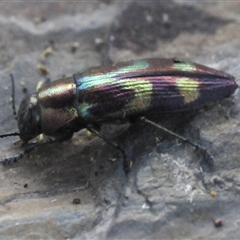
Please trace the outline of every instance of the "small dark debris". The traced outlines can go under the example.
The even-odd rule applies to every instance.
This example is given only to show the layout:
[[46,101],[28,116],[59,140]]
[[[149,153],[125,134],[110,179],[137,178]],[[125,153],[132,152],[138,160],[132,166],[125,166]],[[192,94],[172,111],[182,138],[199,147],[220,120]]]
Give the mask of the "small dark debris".
[[77,205],[80,204],[81,204],[81,200],[78,198],[74,198],[76,199],[73,199],[72,203]]
[[74,42],[70,45],[70,49],[72,53],[75,53],[79,47],[79,42]]
[[25,95],[26,94],[28,93],[28,89],[25,87],[23,87],[22,91]]
[[223,223],[221,219],[215,219],[214,222],[214,226],[217,228],[219,228],[223,226]]
[[28,188],[28,184],[26,184],[28,183],[24,184],[24,188]]

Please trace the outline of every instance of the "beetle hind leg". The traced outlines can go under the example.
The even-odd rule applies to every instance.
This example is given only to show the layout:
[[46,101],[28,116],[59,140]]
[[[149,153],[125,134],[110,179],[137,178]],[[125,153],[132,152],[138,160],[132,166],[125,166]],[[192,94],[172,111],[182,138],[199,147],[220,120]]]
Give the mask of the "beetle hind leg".
[[141,117],[140,120],[141,121],[145,123],[147,123],[167,133],[172,136],[176,137],[178,139],[189,144],[195,148],[195,150],[202,154],[203,157],[205,161],[208,165],[210,167],[214,166],[214,160],[212,156],[208,151],[207,149],[190,140],[189,139],[182,136],[178,134],[177,134],[170,130],[148,119],[144,117]]

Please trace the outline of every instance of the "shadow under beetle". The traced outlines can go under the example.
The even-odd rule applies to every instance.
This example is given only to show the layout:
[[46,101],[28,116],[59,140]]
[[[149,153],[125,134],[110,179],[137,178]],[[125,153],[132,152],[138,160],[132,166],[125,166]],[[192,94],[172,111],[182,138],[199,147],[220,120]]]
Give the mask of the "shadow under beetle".
[[111,145],[120,150],[123,155],[123,169],[127,173],[129,169],[129,164],[126,158],[125,151],[99,132],[100,128],[103,123],[115,123],[127,121],[138,120],[154,126],[185,142],[187,142],[202,153],[207,162],[213,165],[213,159],[206,149],[191,141],[175,133],[148,119],[147,116],[151,114],[172,113],[183,111],[187,111],[199,108],[211,102],[230,96],[238,87],[233,76],[220,71],[209,68],[205,66],[176,59],[145,59],[130,61],[119,63],[106,67],[93,67],[69,77],[65,77],[55,81],[45,84],[34,93],[27,95],[22,101],[17,115],[15,105],[14,80],[12,75],[12,85],[13,111],[18,123],[19,133],[13,133],[0,135],[1,138],[5,137],[18,135],[25,145],[25,149],[15,156],[6,158],[1,161],[4,163],[9,163],[17,160],[43,143],[27,144],[29,140],[33,139],[42,133],[50,137],[48,142],[54,142],[63,141],[71,138],[75,132],[85,128],[94,133]]

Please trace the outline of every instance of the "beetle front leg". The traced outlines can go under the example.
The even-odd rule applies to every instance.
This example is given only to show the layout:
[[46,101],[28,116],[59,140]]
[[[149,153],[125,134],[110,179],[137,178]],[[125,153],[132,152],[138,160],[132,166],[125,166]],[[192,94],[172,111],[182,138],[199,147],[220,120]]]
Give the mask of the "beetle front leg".
[[189,139],[177,134],[170,130],[150,120],[145,117],[141,117],[140,120],[141,121],[145,123],[147,123],[167,133],[172,136],[176,137],[178,139],[191,145],[198,151],[201,153],[204,159],[209,166],[213,166],[214,164],[214,160],[212,156],[208,151],[207,149],[197,144],[190,140]]
[[121,148],[118,144],[113,142],[113,141],[109,139],[105,136],[100,133],[93,125],[88,125],[87,128],[87,130],[95,134],[106,142],[113,147],[120,151],[123,157],[123,161],[122,165],[124,173],[126,174],[128,173],[130,169],[130,165],[127,159],[127,157],[124,149]]

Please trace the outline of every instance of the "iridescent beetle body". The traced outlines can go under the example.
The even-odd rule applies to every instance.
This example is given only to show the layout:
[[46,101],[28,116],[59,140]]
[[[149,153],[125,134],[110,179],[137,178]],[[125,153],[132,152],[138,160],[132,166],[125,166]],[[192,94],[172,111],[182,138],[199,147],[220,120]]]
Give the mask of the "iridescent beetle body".
[[[66,78],[60,79],[45,85],[32,95],[27,96],[25,100],[22,101],[18,115],[18,123],[22,140],[29,140],[41,133],[48,135],[64,135],[63,132],[72,133],[86,127],[88,124],[95,123],[111,122],[115,120],[127,119],[136,116],[143,116],[150,113],[164,113],[168,112],[181,111],[198,108],[210,102],[227,97],[233,93],[237,87],[233,77],[225,73],[205,67],[201,65],[172,59],[150,59],[133,61],[116,64],[110,67],[95,67]],[[34,112],[32,107],[31,112],[33,115],[32,119],[39,118],[32,130],[26,132],[25,124],[30,128],[29,119],[25,116],[29,113],[28,109],[30,103],[38,109]]]
[[63,78],[44,85],[36,93],[26,96],[22,102],[18,114],[18,125],[21,139],[26,142],[42,133],[53,137],[57,140],[64,140],[72,137],[73,133],[89,126],[101,126],[102,123],[122,121],[140,117],[153,113],[157,114],[195,109],[214,101],[230,96],[238,87],[233,77],[223,72],[219,71],[197,64],[174,59],[145,59],[120,63],[107,67],[94,67],[81,72],[77,73],[70,77]]

